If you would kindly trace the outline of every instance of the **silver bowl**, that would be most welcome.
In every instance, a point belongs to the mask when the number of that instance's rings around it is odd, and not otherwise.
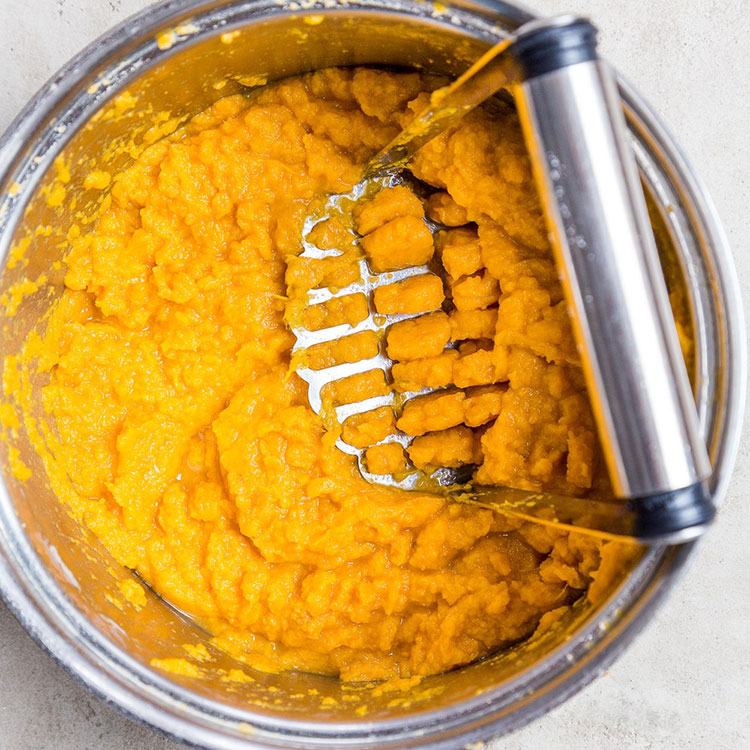
[[[581,601],[558,629],[490,659],[428,679],[410,693],[396,696],[344,686],[334,679],[306,674],[253,674],[254,682],[238,684],[219,679],[235,662],[210,646],[206,632],[149,591],[147,606],[139,612],[111,603],[119,581],[133,574],[118,567],[96,539],[72,520],[50,489],[41,463],[22,430],[14,442],[33,477],[21,482],[10,472],[5,443],[0,448],[5,478],[0,490],[0,592],[29,633],[93,692],[128,715],[180,739],[207,748],[313,748],[462,747],[509,732],[557,705],[605,670],[657,610],[695,549],[695,544],[650,549],[596,607]],[[182,117],[199,111],[221,95],[241,90],[236,73],[273,79],[331,65],[379,64],[456,74],[482,51],[532,15],[513,3],[456,2],[442,6],[408,0],[239,1],[171,0],[136,15],[88,47],[58,73],[21,112],[0,141],[0,251],[5,258],[10,247],[42,224],[66,229],[73,217],[48,206],[43,193],[54,178],[53,160],[62,153],[73,165],[66,195],[85,207],[83,155],[99,158],[105,145],[137,125],[137,109],[112,114],[112,99],[127,88],[140,102]],[[717,504],[724,495],[737,449],[742,419],[746,373],[742,308],[729,248],[708,195],[654,112],[624,80],[620,83],[637,158],[662,236],[665,265],[684,291],[695,336],[693,370],[696,398],[714,468],[712,491]],[[52,269],[61,252],[55,233],[35,238],[26,268],[4,268],[0,294],[19,278],[46,273],[52,287],[29,296],[1,330],[2,355],[16,352],[29,331],[43,329],[43,316],[62,287],[62,271]],[[184,644],[206,643],[212,657],[198,679],[171,675],[148,665],[153,657],[178,656]],[[34,408],[41,414],[38,393],[42,378],[32,380]]]

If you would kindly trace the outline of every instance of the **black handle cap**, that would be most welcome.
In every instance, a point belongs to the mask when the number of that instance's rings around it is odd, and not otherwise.
[[[697,537],[714,518],[716,510],[705,482],[699,482],[688,487],[673,491],[637,498],[630,500],[630,506],[635,513],[634,536],[645,541],[661,541],[670,542],[685,541]]]
[[[597,29],[588,20],[576,17],[566,17],[545,21],[534,21],[520,28],[515,41],[510,50],[520,70],[522,80],[528,80],[574,64],[597,59]]]

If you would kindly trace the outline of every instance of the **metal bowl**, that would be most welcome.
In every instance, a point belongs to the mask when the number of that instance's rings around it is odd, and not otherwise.
[[[172,675],[149,666],[150,658],[183,655],[182,644],[208,643],[208,634],[151,592],[141,612],[112,603],[117,583],[133,574],[119,567],[93,536],[76,524],[50,490],[40,461],[23,430],[14,442],[33,474],[25,483],[13,477],[3,443],[4,483],[0,490],[0,589],[7,603],[32,636],[95,693],[124,712],[175,737],[209,748],[420,747],[465,747],[521,726],[568,697],[605,670],[650,618],[676,580],[696,545],[649,549],[597,608],[581,601],[561,627],[493,658],[428,679],[411,692],[394,696],[309,674],[253,674],[254,682],[238,684],[220,680],[234,660],[207,645],[212,656],[197,679]],[[25,268],[4,266],[0,294],[21,277],[45,273],[52,287],[28,296],[2,329],[1,354],[15,353],[30,330],[42,330],[45,313],[61,288],[63,272],[52,265],[61,255],[59,240],[74,219],[72,209],[50,207],[45,197],[56,173],[52,163],[61,152],[72,165],[66,196],[87,205],[82,183],[89,158],[99,159],[106,144],[133,131],[144,105],[180,117],[196,113],[221,95],[243,89],[244,76],[280,77],[330,65],[380,64],[455,74],[487,46],[532,16],[512,3],[459,2],[441,5],[405,0],[241,1],[171,0],[133,17],[87,48],[55,76],[24,109],[0,141],[0,251],[6,258],[10,247],[42,225],[51,225],[53,234],[36,233]],[[626,82],[620,83],[638,161],[662,236],[665,262],[682,289],[695,336],[694,379],[702,423],[714,466],[712,488],[717,503],[724,495],[737,448],[743,409],[745,358],[741,303],[730,253],[710,200],[672,139],[652,111]],[[125,111],[110,102],[125,88],[138,98],[139,107]],[[35,411],[40,415],[39,376],[31,381]]]

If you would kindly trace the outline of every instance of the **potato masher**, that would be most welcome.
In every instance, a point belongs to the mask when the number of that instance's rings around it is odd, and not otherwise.
[[[492,487],[473,487],[463,494],[472,500],[526,517],[651,542],[679,542],[698,536],[715,515],[706,481],[710,465],[679,344],[613,70],[597,53],[596,28],[585,19],[566,16],[530,22],[490,50],[453,84],[434,93],[427,108],[365,166],[365,178],[347,197],[357,199],[374,183],[391,186],[404,179],[401,169],[415,151],[504,86],[513,94],[543,205],[610,477],[616,495],[628,503],[605,503]],[[321,413],[323,386],[346,376],[379,367],[387,373],[392,364],[382,350],[374,357],[316,370],[298,364],[297,373],[309,383],[311,407]],[[309,294],[309,305],[354,292],[370,293],[378,286],[430,270],[424,265],[388,275],[374,274],[362,258],[360,280],[341,289],[313,289]],[[297,340],[295,355],[318,343],[363,330],[381,330],[402,318],[371,316],[359,324],[314,331],[292,324]],[[393,403],[397,397],[391,393],[335,408],[340,423],[349,415]],[[369,480],[413,488],[415,479],[372,476],[362,461],[362,451],[338,439],[340,449],[358,456],[363,475]],[[436,477],[446,486],[464,481],[461,471],[443,470]],[[306,242],[302,257],[324,258],[336,254]],[[327,206],[334,207],[343,197],[333,195]],[[396,432],[390,439],[405,442],[409,438]]]

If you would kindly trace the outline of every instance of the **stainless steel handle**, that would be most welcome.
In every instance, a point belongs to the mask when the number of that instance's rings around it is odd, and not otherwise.
[[[681,351],[614,76],[609,65],[596,57],[594,27],[579,19],[561,19],[525,28],[509,50],[519,67],[514,93],[566,293],[593,407],[615,491],[622,497],[643,498],[646,503],[675,503],[667,494],[686,489],[691,496],[679,498],[679,506],[694,505],[696,523],[707,522],[713,514],[703,481],[711,471]],[[563,36],[572,27],[575,32],[569,39]]]

